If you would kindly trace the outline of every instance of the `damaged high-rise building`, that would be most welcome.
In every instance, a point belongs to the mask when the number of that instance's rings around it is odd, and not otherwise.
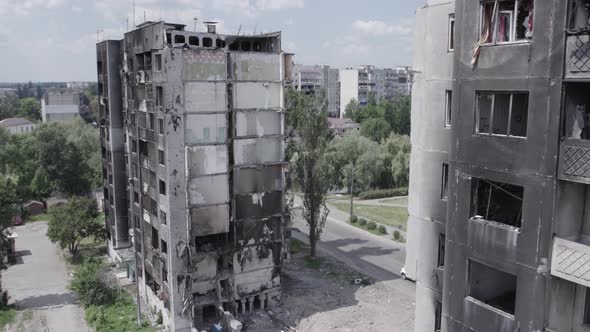
[[[97,59],[106,220],[110,254],[133,270],[137,262],[137,287],[150,312],[162,314],[164,324],[172,331],[187,331],[204,328],[219,319],[220,307],[237,316],[270,306],[280,300],[280,271],[287,254],[288,218],[285,205],[283,82],[291,76],[292,57],[281,52],[281,33],[238,36],[216,34],[215,25],[209,25],[207,32],[187,32],[182,25],[148,21],[126,34],[122,40],[108,40],[97,44]]]
[[[416,280],[416,331],[511,331],[532,331],[561,332],[590,331],[590,150],[590,0],[499,0],[469,1],[432,0],[417,11],[412,116],[412,146],[410,196],[410,216],[406,268],[407,276]]]

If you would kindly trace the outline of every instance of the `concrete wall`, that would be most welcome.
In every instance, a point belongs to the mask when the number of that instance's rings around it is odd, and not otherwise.
[[[358,70],[354,69],[348,69],[339,71],[340,87],[340,117],[342,118],[346,116],[345,111],[346,107],[353,98],[358,102],[359,97],[358,94]]]

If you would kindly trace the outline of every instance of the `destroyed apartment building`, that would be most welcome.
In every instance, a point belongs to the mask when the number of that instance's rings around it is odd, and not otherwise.
[[[97,62],[105,206],[109,254],[136,274],[139,291],[150,312],[162,314],[164,324],[170,331],[189,331],[193,328],[202,329],[219,320],[220,308],[238,316],[271,306],[280,300],[280,271],[287,254],[288,217],[285,204],[283,85],[291,76],[292,56],[281,52],[281,33],[235,36],[216,34],[215,24],[209,24],[206,32],[188,32],[182,25],[159,22],[147,22],[126,33],[123,40],[107,40],[97,44]]]
[[[414,68],[416,72],[412,103],[412,146],[406,274],[416,281],[416,310],[415,331],[471,332],[526,331],[562,332],[590,331],[590,93],[590,0],[484,0],[429,0],[417,13],[415,37],[416,41]]]

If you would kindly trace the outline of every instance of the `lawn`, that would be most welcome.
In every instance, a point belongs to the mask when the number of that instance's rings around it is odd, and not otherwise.
[[[408,213],[406,208],[383,206],[376,206],[356,204],[354,206],[354,214],[361,217],[377,222],[377,223],[397,228],[401,226],[403,231],[407,229],[407,223]],[[331,203],[329,204],[344,212],[349,212],[350,203],[339,203]]]
[[[382,199],[378,201],[382,203],[393,204],[402,204],[407,205],[408,203],[408,197],[406,196],[401,196],[403,197],[398,197],[383,199]]]
[[[26,222],[46,221],[49,221],[49,214],[40,214],[38,215],[37,215],[27,218]]]
[[[16,315],[16,311],[14,308],[10,307],[5,310],[0,310],[0,328],[2,328],[14,321]]]

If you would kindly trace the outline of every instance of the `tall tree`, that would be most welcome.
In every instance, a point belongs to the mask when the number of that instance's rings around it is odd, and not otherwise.
[[[17,109],[18,116],[23,117],[35,122],[41,120],[41,107],[39,103],[36,99],[31,97],[27,97],[18,101],[18,111]]]
[[[358,103],[356,99],[352,99],[345,107],[345,112],[344,116],[355,121],[359,107]]]
[[[325,204],[327,192],[330,186],[329,168],[325,159],[327,148],[332,136],[327,119],[327,105],[325,100],[292,92],[287,99],[287,116],[289,124],[297,134],[298,137],[290,142],[292,154],[291,161],[291,168],[294,179],[301,188],[303,195],[302,201],[303,216],[309,227],[310,256],[315,257],[317,244],[321,236],[329,211]]]
[[[0,257],[5,257],[10,247],[8,236],[10,234],[9,229],[12,225],[14,215],[16,211],[15,206],[16,198],[15,189],[15,185],[8,177],[0,176]],[[0,281],[0,292],[2,295],[2,299],[0,302],[0,309],[5,309],[8,301],[8,297],[7,293],[3,289]],[[0,269],[4,269],[7,267],[3,259],[0,259]]]
[[[38,83],[36,87],[36,98],[37,100],[41,100],[43,97],[43,90],[40,84]]]
[[[392,128],[394,132],[400,135],[410,135],[411,123],[411,100],[409,96],[400,96],[394,100],[394,122]]]
[[[63,248],[67,248],[72,256],[77,256],[79,247],[81,241],[87,238],[91,238],[98,242],[106,239],[106,232],[103,223],[97,220],[98,215],[97,204],[95,200],[91,197],[73,197],[68,203],[58,208],[52,209],[50,213],[47,235],[51,241],[56,242]]]
[[[403,187],[408,185],[409,181],[409,164],[411,148],[410,140],[409,136],[393,134],[393,133],[382,143],[382,148],[391,176],[392,176],[393,184],[398,187]]]
[[[385,139],[390,135],[391,129],[390,125],[382,118],[371,118],[364,121],[361,125],[361,135],[370,139],[378,143]]]

